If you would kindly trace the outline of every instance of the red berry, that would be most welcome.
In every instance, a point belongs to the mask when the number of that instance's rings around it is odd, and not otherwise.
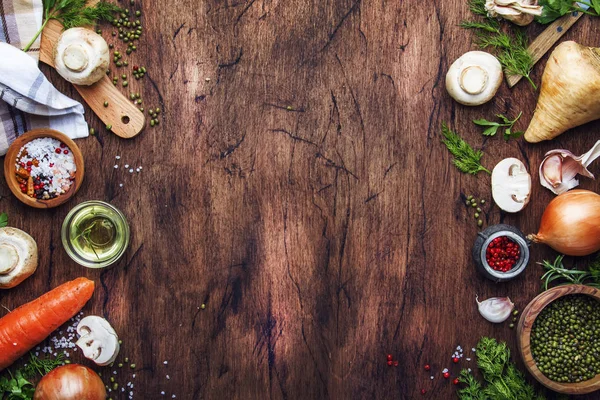
[[[426,394],[426,390],[425,389],[421,389],[421,394],[424,395]]]
[[[430,365],[428,364],[427,363],[424,367],[425,370],[428,371],[431,369]]]
[[[448,372],[444,372],[443,375],[444,378],[448,379],[450,377],[450,373]]]
[[[27,167],[26,170],[29,172],[31,172],[32,168],[31,167]]]
[[[64,143],[60,143],[60,147],[63,148],[67,147],[66,146]]]
[[[456,385],[460,384],[459,383],[459,379],[457,378],[453,380],[453,384]]]
[[[388,354],[387,357],[387,361],[391,361],[393,359],[391,354]]]
[[[65,155],[69,153],[69,151],[65,149],[63,153],[65,154]]]
[[[455,357],[452,359],[453,363],[457,364],[459,362],[459,358],[457,357]]]
[[[398,362],[397,360],[393,362],[393,363],[396,368],[399,364],[399,360]]]
[[[28,166],[32,166],[33,165],[32,161],[27,161],[26,165]]]
[[[392,366],[393,363],[390,359],[388,362],[387,360],[387,365],[390,366]]]
[[[61,149],[60,148],[56,148],[55,151],[56,154],[60,154],[61,153]]]
[[[54,163],[50,163],[49,165],[50,167],[54,167]]]
[[[136,72],[139,68],[139,66],[135,65],[133,67],[134,72],[135,70]]]

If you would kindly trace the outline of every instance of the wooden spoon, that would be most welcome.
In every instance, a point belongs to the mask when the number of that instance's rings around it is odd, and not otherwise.
[[[122,138],[131,138],[139,134],[145,126],[145,115],[117,89],[108,76],[104,76],[100,81],[90,86],[73,85],[96,115],[107,125],[112,125],[111,131]],[[40,49],[40,60],[50,66],[54,67],[54,58],[53,53],[55,45],[63,30],[63,26],[57,20],[50,20],[43,30]],[[103,107],[106,100],[110,106]]]

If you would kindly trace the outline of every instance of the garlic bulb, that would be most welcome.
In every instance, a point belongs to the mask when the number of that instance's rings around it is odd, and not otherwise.
[[[471,51],[466,53],[456,60],[451,66],[446,76],[446,88],[451,97],[461,104],[469,106],[474,106],[483,104],[492,99],[496,93],[502,82],[503,74],[500,62],[492,55],[488,53],[480,51]]]
[[[72,28],[65,31],[61,34],[54,50],[54,57],[55,67],[58,73],[66,80],[72,83],[80,85],[92,85],[104,77],[109,66],[109,49],[105,40],[98,34],[88,29],[82,28]]]
[[[535,16],[541,16],[543,11],[543,7],[538,5],[536,0],[487,0],[485,4],[485,8],[490,17],[500,17],[510,21],[519,26],[524,26],[533,22]]]
[[[493,323],[499,323],[503,322],[510,317],[512,311],[514,307],[514,305],[508,297],[493,297],[488,299],[481,302],[478,301],[478,296],[476,296],[476,300],[480,314],[487,320]]]
[[[540,183],[551,191],[556,194],[561,194],[579,185],[579,180],[576,178],[578,174],[594,179],[594,175],[586,168],[597,158],[600,157],[600,139],[588,152],[578,157],[568,150],[559,149],[548,152],[539,169]]]

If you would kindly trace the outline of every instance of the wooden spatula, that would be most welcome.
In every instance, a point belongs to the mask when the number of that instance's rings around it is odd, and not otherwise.
[[[546,53],[568,30],[572,26],[580,19],[583,14],[584,13],[578,12],[563,16],[552,23],[532,42],[528,48],[529,51],[533,57],[534,64],[538,62]],[[512,88],[515,85],[522,79],[522,75],[507,75],[507,84]]]
[[[77,90],[96,115],[107,125],[111,125],[113,133],[123,138],[132,138],[140,133],[145,125],[145,115],[119,91],[114,85],[108,76],[104,76],[103,79],[91,86],[84,86],[74,85]],[[50,66],[54,67],[53,49],[59,37],[63,30],[63,26],[55,20],[51,20],[43,30],[40,49],[40,60]],[[105,100],[109,103],[109,107],[104,107]]]

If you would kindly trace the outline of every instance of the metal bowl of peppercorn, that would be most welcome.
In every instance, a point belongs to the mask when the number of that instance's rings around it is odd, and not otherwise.
[[[529,253],[528,242],[522,232],[518,229],[512,226],[504,224],[498,224],[489,227],[479,233],[472,249],[472,256],[477,270],[485,277],[496,282],[507,281],[513,279],[522,273],[525,269],[529,261]]]
[[[556,392],[573,395],[586,394],[600,389],[600,289],[582,285],[566,285],[552,288],[535,297],[523,311],[517,327],[519,351],[527,369],[541,384]]]
[[[24,134],[16,139],[8,149],[4,162],[4,175],[11,192],[22,202],[34,208],[51,208],[59,206],[69,200],[79,189],[82,183],[84,175],[84,160],[80,150],[73,140],[60,132],[50,129],[35,129]]]

